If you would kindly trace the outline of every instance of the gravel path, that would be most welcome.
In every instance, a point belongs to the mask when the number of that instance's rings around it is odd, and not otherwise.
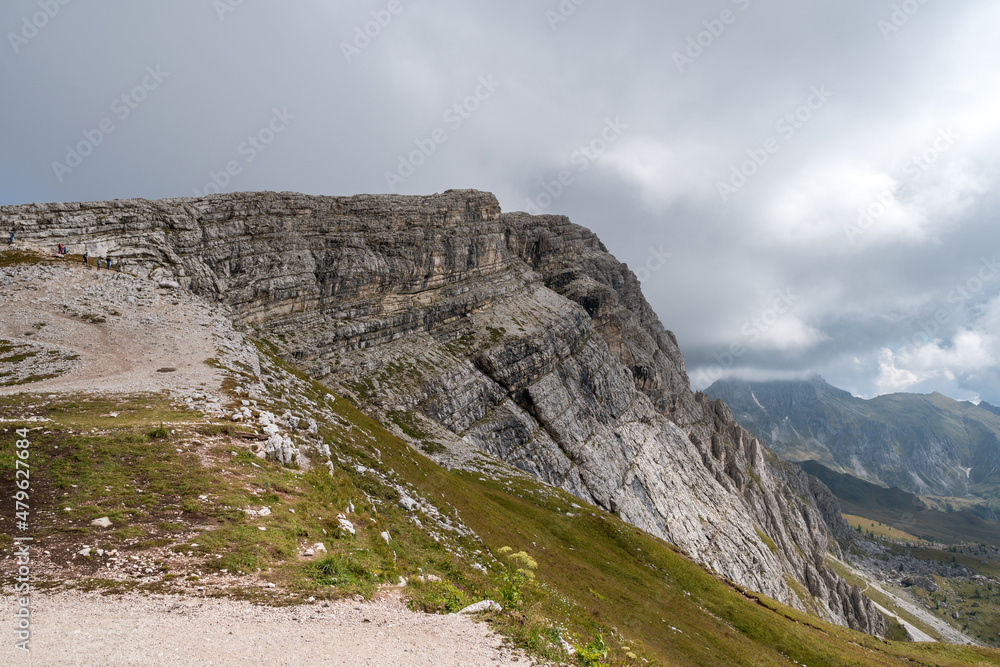
[[[322,665],[379,666],[424,666],[533,665],[529,659],[501,647],[501,640],[484,624],[460,615],[438,616],[411,612],[402,604],[398,593],[384,593],[372,602],[319,603],[295,607],[271,608],[240,601],[172,596],[104,596],[94,593],[69,592],[55,595],[37,594],[32,613],[33,624],[30,655],[14,648],[13,617],[15,606],[13,595],[4,595],[0,616],[10,628],[0,633],[0,665],[90,666],[112,667],[129,665],[294,666]]]

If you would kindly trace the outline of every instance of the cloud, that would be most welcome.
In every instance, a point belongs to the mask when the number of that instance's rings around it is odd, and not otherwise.
[[[389,20],[386,2],[332,3],[322,0],[237,3],[221,16],[204,0],[151,3],[71,3],[16,52],[7,41],[0,45],[0,78],[9,90],[0,156],[0,203],[194,195],[237,158],[241,168],[222,190],[293,190],[311,194],[429,193],[467,186],[494,191],[505,210],[524,210],[566,169],[574,177],[545,208],[594,230],[617,257],[635,268],[645,268],[654,249],[672,256],[642,282],[644,292],[666,327],[676,332],[690,369],[709,368],[738,341],[747,348],[725,371],[777,377],[819,373],[833,382],[866,394],[904,386],[1000,400],[1000,358],[992,334],[1000,280],[987,280],[967,299],[951,300],[954,289],[975,277],[984,254],[1000,253],[1000,122],[1000,43],[994,38],[1000,7],[989,0],[926,3],[901,29],[884,36],[878,24],[892,13],[889,4],[857,0],[830,3],[727,1],[715,8],[696,3],[584,3],[554,27],[544,13],[559,6],[553,1],[401,3]],[[674,59],[724,6],[738,17],[679,72]],[[73,172],[58,179],[52,167],[109,116],[116,126]],[[141,83],[147,67],[160,67],[171,75],[123,120],[110,106]],[[277,107],[296,117],[249,163],[238,147],[266,125]],[[796,307],[748,339],[742,327],[766,310],[777,291],[793,288]],[[0,33],[16,32],[37,8],[36,0],[12,0],[0,6]],[[628,128],[583,170],[577,157],[616,118]],[[447,133],[400,184],[385,178],[440,128]],[[475,95],[481,77],[493,77],[501,86],[449,123],[445,114]],[[941,310],[948,318],[910,357],[899,350]],[[723,198],[718,183],[740,184]],[[947,147],[940,132],[958,133]]]

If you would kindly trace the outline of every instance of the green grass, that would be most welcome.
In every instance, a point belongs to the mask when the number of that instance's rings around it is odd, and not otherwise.
[[[5,267],[26,264],[32,264],[45,263],[56,260],[48,258],[36,253],[15,249],[6,249],[0,252],[0,267]]]
[[[913,535],[897,529],[885,524],[858,516],[848,514],[844,514],[843,517],[851,527],[860,532],[875,537],[893,540],[918,542],[922,540],[914,535]]]
[[[408,577],[407,594],[415,608],[447,612],[486,597],[504,600],[510,607],[486,618],[513,642],[551,660],[565,660],[558,639],[607,655],[606,664],[729,665],[805,664],[810,665],[974,665],[1000,662],[1000,653],[966,647],[909,645],[883,641],[828,624],[730,584],[697,564],[673,547],[589,505],[565,515],[577,498],[520,475],[475,473],[441,468],[341,397],[331,403],[326,390],[273,357],[269,363],[298,379],[307,399],[330,407],[337,419],[321,421],[320,435],[336,453],[333,476],[321,465],[309,471],[290,469],[260,460],[242,447],[235,426],[205,423],[197,414],[176,410],[160,395],[104,398],[81,396],[48,400],[38,396],[0,397],[0,416],[16,419],[29,414],[54,419],[30,434],[39,509],[53,514],[37,527],[49,543],[80,543],[93,517],[109,515],[115,526],[101,535],[104,546],[128,551],[158,545],[193,557],[192,570],[254,573],[288,592],[279,596],[235,585],[221,592],[273,603],[371,593],[379,586]],[[461,520],[475,535],[436,529],[438,539],[412,520],[433,528],[433,518],[418,510],[414,515],[398,506],[399,495],[379,475],[434,503],[442,515]],[[0,491],[9,505],[15,421],[0,431]],[[515,581],[502,546],[534,560],[533,576]],[[153,584],[131,587],[159,592],[188,579],[189,572],[171,571]],[[78,584],[101,590],[129,590],[129,585],[93,577]],[[344,513],[356,528],[356,536],[339,533],[337,515]],[[321,541],[329,552],[304,560],[301,550]],[[265,406],[280,414],[285,408],[306,413],[308,406],[285,403]],[[250,517],[243,508],[269,506],[271,515]],[[414,580],[420,573],[441,578],[436,582]],[[477,560],[489,568],[485,573],[471,567]]]
[[[995,644],[1000,643],[1000,585],[994,582],[980,582],[934,578],[941,588],[932,593],[915,587],[914,593],[932,612],[951,623],[960,627],[970,636]],[[960,616],[957,620],[950,616],[954,612],[958,612]]]
[[[440,498],[457,508],[459,516],[489,545],[508,545],[531,554],[537,561],[538,590],[525,601],[536,618],[548,618],[581,641],[613,625],[646,657],[664,664],[775,664],[784,662],[784,654],[804,664],[904,664],[929,652],[926,647],[889,643],[831,625],[721,581],[671,546],[595,509],[570,518],[564,512],[576,499],[520,477],[481,480],[479,474],[444,470],[402,446],[374,422],[343,401],[336,402],[341,414],[372,433],[382,453],[382,463],[413,483],[429,497]],[[940,665],[978,664],[987,656],[996,661],[1000,655],[976,649],[938,646],[930,653]],[[498,621],[510,633],[510,623]],[[539,628],[533,638],[545,635]]]
[[[778,551],[777,547],[773,541],[757,527],[753,526],[757,535],[762,541],[768,547],[772,553],[777,553]]]

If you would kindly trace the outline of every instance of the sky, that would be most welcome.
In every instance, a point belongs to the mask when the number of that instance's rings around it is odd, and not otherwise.
[[[938,391],[959,400],[1000,402],[1000,34],[1000,4],[994,0],[714,0],[705,2],[580,0],[486,1],[175,0],[150,4],[123,0],[6,0],[0,7],[0,81],[6,91],[0,127],[0,204],[189,196],[232,191],[287,190],[316,195],[374,193],[429,194],[459,187],[495,192],[504,211],[562,214],[597,233],[611,252],[635,272],[660,319],[678,338],[695,389],[725,377],[788,379],[816,374],[857,395]]]

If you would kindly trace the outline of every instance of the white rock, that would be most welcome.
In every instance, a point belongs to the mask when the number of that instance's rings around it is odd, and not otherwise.
[[[317,542],[317,543],[313,545],[313,548],[316,552],[321,553],[326,553],[327,551],[326,547],[325,547],[324,543],[320,542]]]
[[[356,530],[354,526],[348,519],[344,518],[338,518],[339,524],[342,531],[348,533],[353,536],[356,535]]]
[[[236,412],[238,413],[234,413],[231,417],[231,420],[235,422],[241,422],[243,421],[245,417],[243,413],[240,412]]]
[[[102,517],[91,522],[91,525],[104,528],[112,527],[112,521],[107,517]]]
[[[281,451],[281,463],[286,464],[291,463],[298,458],[298,451],[294,444],[288,435],[285,435],[282,440]]]
[[[380,533],[380,536],[386,543],[388,545],[390,541],[390,535],[388,531],[384,531]]]
[[[91,553],[91,548],[89,547],[84,547],[77,553],[82,556],[89,557]]]
[[[400,492],[400,499],[397,503],[406,510],[411,511],[420,505],[415,500],[403,492]]]
[[[271,514],[271,511],[269,507],[264,507],[256,513],[261,516],[267,516]]]
[[[470,614],[488,611],[493,611],[498,612],[502,611],[501,605],[491,600],[484,600],[468,606],[457,613],[463,614]]]
[[[266,458],[276,461],[281,462],[283,440],[281,436],[275,433],[270,436],[265,445],[264,450]]]

